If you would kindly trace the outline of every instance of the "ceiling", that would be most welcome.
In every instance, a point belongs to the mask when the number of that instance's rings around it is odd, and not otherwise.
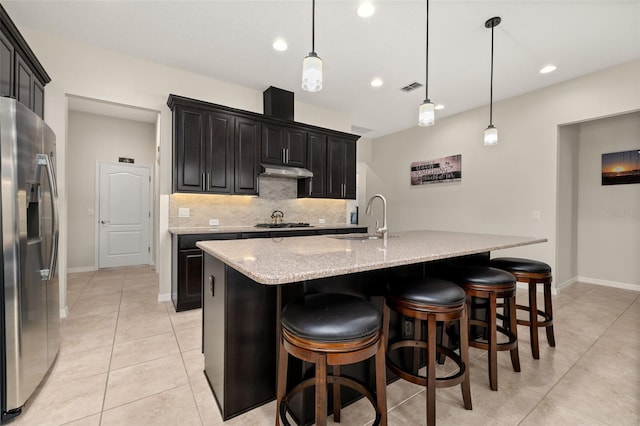
[[[17,25],[48,32],[151,61],[195,72],[262,91],[271,86],[295,92],[295,100],[349,114],[356,133],[374,138],[417,125],[417,110],[425,95],[424,88],[407,93],[399,89],[412,82],[425,83],[425,32],[426,10],[424,0],[373,0],[376,10],[372,17],[365,19],[356,15],[359,0],[316,0],[315,52],[323,59],[324,74],[322,91],[313,93],[304,92],[300,86],[302,61],[311,49],[311,1],[180,0],[78,1],[2,0],[2,4]],[[619,64],[640,58],[640,0],[559,0],[555,1],[521,0],[481,1],[431,0],[429,42],[429,96],[433,102],[445,105],[444,109],[436,112],[436,119],[489,104],[491,31],[483,26],[488,17],[500,16],[503,22],[495,28],[494,101],[512,97]],[[290,47],[284,53],[270,47],[276,37],[283,37]],[[538,70],[550,62],[559,68],[551,74],[540,74]],[[379,88],[370,87],[373,77],[380,77],[385,83]],[[500,116],[494,116],[494,121],[499,127]]]

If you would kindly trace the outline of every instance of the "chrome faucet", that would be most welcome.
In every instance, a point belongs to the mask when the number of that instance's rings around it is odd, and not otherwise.
[[[380,194],[374,194],[369,200],[367,204],[366,211],[366,215],[371,215],[372,204],[374,199],[378,198],[382,201],[383,207],[383,219],[382,217],[383,222],[382,227],[378,227],[378,221],[376,221],[376,234],[382,234],[386,242],[388,230],[387,223],[387,203],[385,197]]]

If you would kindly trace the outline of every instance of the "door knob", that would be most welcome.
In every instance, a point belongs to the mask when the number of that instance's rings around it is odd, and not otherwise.
[[[101,224],[109,224],[110,222],[111,221],[107,221],[101,220]]]

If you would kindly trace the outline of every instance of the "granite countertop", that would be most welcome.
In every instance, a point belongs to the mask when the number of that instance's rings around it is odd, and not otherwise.
[[[383,239],[353,239],[362,234],[355,234],[336,236],[316,236],[224,241],[198,241],[197,246],[209,254],[261,284],[283,284],[307,280],[386,268],[490,251],[546,242],[545,238],[465,233],[426,230],[391,233],[385,246]]]
[[[333,229],[354,228],[365,228],[365,225],[335,224],[322,224],[320,225],[314,225],[306,227],[269,228],[250,226],[223,226],[201,227],[169,227],[169,233],[176,235],[203,234],[212,233],[225,233],[240,232],[238,233],[255,232],[282,231],[293,230]]]

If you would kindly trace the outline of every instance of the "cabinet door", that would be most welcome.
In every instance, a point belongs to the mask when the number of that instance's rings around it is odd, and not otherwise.
[[[327,196],[331,198],[352,199],[356,199],[356,145],[355,141],[333,137],[328,137],[327,148]]]
[[[203,252],[199,249],[188,249],[178,251],[178,269],[182,275],[178,277],[178,299],[176,305],[176,311],[180,311],[197,308],[201,308]]]
[[[327,144],[327,197],[332,198],[343,198],[344,182],[344,145],[343,140],[333,137],[328,137]]]
[[[221,193],[231,193],[233,186],[233,135],[234,127],[233,116],[219,113],[209,113],[207,116],[206,146],[205,187],[206,192]]]
[[[271,164],[285,164],[285,159],[284,149],[285,147],[285,127],[267,123],[262,123],[262,153],[261,158],[263,162]]]
[[[17,100],[25,105],[30,109],[32,109],[33,96],[32,92],[33,88],[33,75],[29,67],[19,54],[15,54],[15,95]]]
[[[356,199],[356,141],[345,140],[343,145],[344,149],[344,192],[343,197],[346,199]]]
[[[234,193],[256,195],[258,194],[258,185],[257,180],[260,166],[259,161],[260,157],[261,137],[261,124],[259,121],[246,118],[242,118],[236,117],[235,122],[234,144],[235,156],[235,170]]]
[[[174,170],[174,190],[178,191],[193,192],[203,192],[204,188],[205,159],[204,114],[201,110],[190,109],[180,106],[176,106],[174,114],[174,138],[175,142],[174,153],[174,159],[175,163]]]
[[[13,96],[14,68],[14,48],[7,38],[0,31],[0,96]]]
[[[33,78],[33,91],[32,110],[40,117],[44,119],[44,86],[35,78]]]
[[[287,165],[295,167],[307,167],[307,132],[301,129],[291,128],[286,128],[286,140],[285,144]]]
[[[305,197],[323,198],[327,196],[327,139],[326,135],[315,133],[308,133],[308,151],[307,168],[312,172],[314,176],[308,179],[300,179],[298,182],[298,197]]]

